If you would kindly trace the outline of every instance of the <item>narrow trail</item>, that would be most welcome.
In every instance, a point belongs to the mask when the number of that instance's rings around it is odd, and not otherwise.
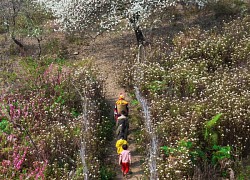
[[[118,97],[120,93],[124,93],[126,101],[130,102],[130,98],[123,88],[119,86],[115,73],[120,67],[118,63],[124,57],[122,57],[125,46],[128,39],[125,35],[120,34],[118,35],[109,35],[100,37],[87,48],[89,50],[79,53],[84,55],[84,57],[89,57],[94,59],[95,66],[97,67],[100,73],[105,79],[104,84],[104,88],[106,99],[111,107],[113,108]],[[136,150],[136,146],[135,139],[133,133],[130,133],[128,136],[129,149],[131,152],[132,158],[131,173],[127,179],[134,180],[138,180],[142,178],[143,172],[141,166],[142,158]],[[113,141],[111,141],[109,145],[107,145],[110,152],[109,154],[109,158],[112,158],[111,161],[117,174],[115,179],[120,180],[118,179],[123,179],[120,167],[118,164],[118,157],[115,146],[116,140],[115,136]],[[113,119],[113,112],[111,108],[110,115],[111,119]],[[130,125],[130,128],[129,132],[133,132],[132,131],[134,127]],[[134,110],[131,107],[130,112]]]

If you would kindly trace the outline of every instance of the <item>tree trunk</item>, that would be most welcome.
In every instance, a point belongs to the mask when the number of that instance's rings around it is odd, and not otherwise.
[[[26,52],[23,44],[13,36],[11,37],[15,44],[18,45],[19,49],[20,47],[20,52],[22,56],[25,56],[26,54]]]
[[[24,49],[24,45],[13,36],[11,37],[12,39],[15,43],[16,44],[22,49]]]
[[[143,34],[140,28],[138,27],[134,29],[137,41],[137,45],[140,46],[140,45],[144,45],[145,39]]]
[[[42,50],[41,45],[42,38],[38,38],[37,36],[36,40],[37,39],[39,51],[38,53],[38,57],[42,56],[41,55]]]

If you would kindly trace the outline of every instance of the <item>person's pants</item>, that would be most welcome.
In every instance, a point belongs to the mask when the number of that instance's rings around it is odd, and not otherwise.
[[[121,166],[123,174],[127,174],[129,172],[129,168],[130,166],[129,162],[125,163],[121,163]]]
[[[116,118],[114,118],[116,122],[116,125],[118,121],[118,117],[122,115],[120,114],[115,114],[114,117]]]

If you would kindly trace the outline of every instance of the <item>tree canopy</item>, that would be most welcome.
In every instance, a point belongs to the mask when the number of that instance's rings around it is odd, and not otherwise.
[[[60,25],[60,29],[66,31],[76,31],[81,32],[87,29],[100,33],[100,31],[107,30],[112,30],[116,25],[125,20],[127,25],[138,26],[143,23],[146,22],[148,17],[150,16],[152,12],[158,12],[169,6],[174,6],[181,1],[175,0],[126,0],[124,1],[118,0],[60,0],[62,1],[55,0],[34,0],[34,2],[41,4],[45,9],[51,11],[57,19],[57,21]],[[192,3],[202,7],[208,0],[192,0],[188,1],[184,0],[182,1],[184,4],[188,4]],[[100,28],[95,28],[98,26]]]

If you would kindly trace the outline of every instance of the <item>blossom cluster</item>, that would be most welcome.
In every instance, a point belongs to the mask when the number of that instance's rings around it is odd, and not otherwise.
[[[137,86],[150,103],[150,107],[153,121],[157,134],[159,146],[166,146],[174,150],[170,153],[163,155],[168,157],[159,157],[157,164],[158,175],[160,179],[185,179],[191,176],[193,172],[197,170],[194,165],[205,167],[211,167],[204,164],[212,160],[208,153],[212,151],[211,143],[204,136],[206,129],[206,123],[213,118],[216,114],[221,113],[220,120],[212,127],[214,141],[218,146],[231,147],[231,155],[243,157],[247,155],[249,151],[249,133],[250,129],[249,118],[249,84],[250,80],[249,71],[249,59],[250,55],[249,46],[249,15],[224,24],[221,30],[214,28],[210,31],[205,31],[198,27],[191,28],[184,32],[181,32],[173,38],[173,45],[171,53],[156,48],[154,54],[145,58],[144,62],[139,63],[132,55],[127,55],[126,60],[128,66],[125,70],[128,76],[122,76],[125,83],[130,87]],[[198,154],[199,161],[191,161],[191,154],[194,149],[204,153],[204,155]],[[195,146],[191,149],[184,147],[179,147],[178,143],[184,139]],[[224,170],[225,164],[229,164],[229,159],[224,159],[227,163],[221,161],[219,165],[221,169],[216,169],[216,171]],[[148,169],[144,172],[148,173]],[[145,124],[143,129],[146,129]]]
[[[159,1],[151,0],[128,0],[124,1],[116,0],[99,0],[95,1],[89,0],[64,0],[60,1],[54,0],[34,0],[32,1],[43,6],[47,11],[51,11],[56,18],[57,22],[60,26],[61,30],[68,31],[79,32],[83,32],[87,29],[97,33],[99,33],[103,30],[113,30],[116,25],[120,24],[126,20],[128,25],[139,26],[146,22],[149,16],[154,12],[161,11],[165,8],[170,6],[174,6],[180,1],[174,0],[163,0]],[[188,2],[191,3],[197,4],[200,6],[204,6],[207,2],[207,0],[194,0]]]
[[[5,149],[1,153],[1,178],[6,179],[65,179],[69,177],[81,178],[86,176],[91,179],[98,179],[100,176],[100,165],[101,161],[99,153],[103,152],[99,147],[104,144],[110,130],[107,126],[110,126],[108,120],[104,115],[102,109],[106,107],[104,100],[102,86],[102,80],[98,78],[95,73],[96,70],[90,66],[79,68],[77,64],[70,67],[59,64],[53,63],[38,64],[34,66],[30,63],[31,59],[23,59],[22,65],[26,67],[26,74],[19,80],[24,83],[16,89],[13,88],[11,92],[7,92],[1,96],[0,103],[1,107],[0,112],[0,125],[1,149]],[[83,143],[85,145],[84,150],[84,154],[81,153]],[[79,173],[83,169],[87,170]]]

